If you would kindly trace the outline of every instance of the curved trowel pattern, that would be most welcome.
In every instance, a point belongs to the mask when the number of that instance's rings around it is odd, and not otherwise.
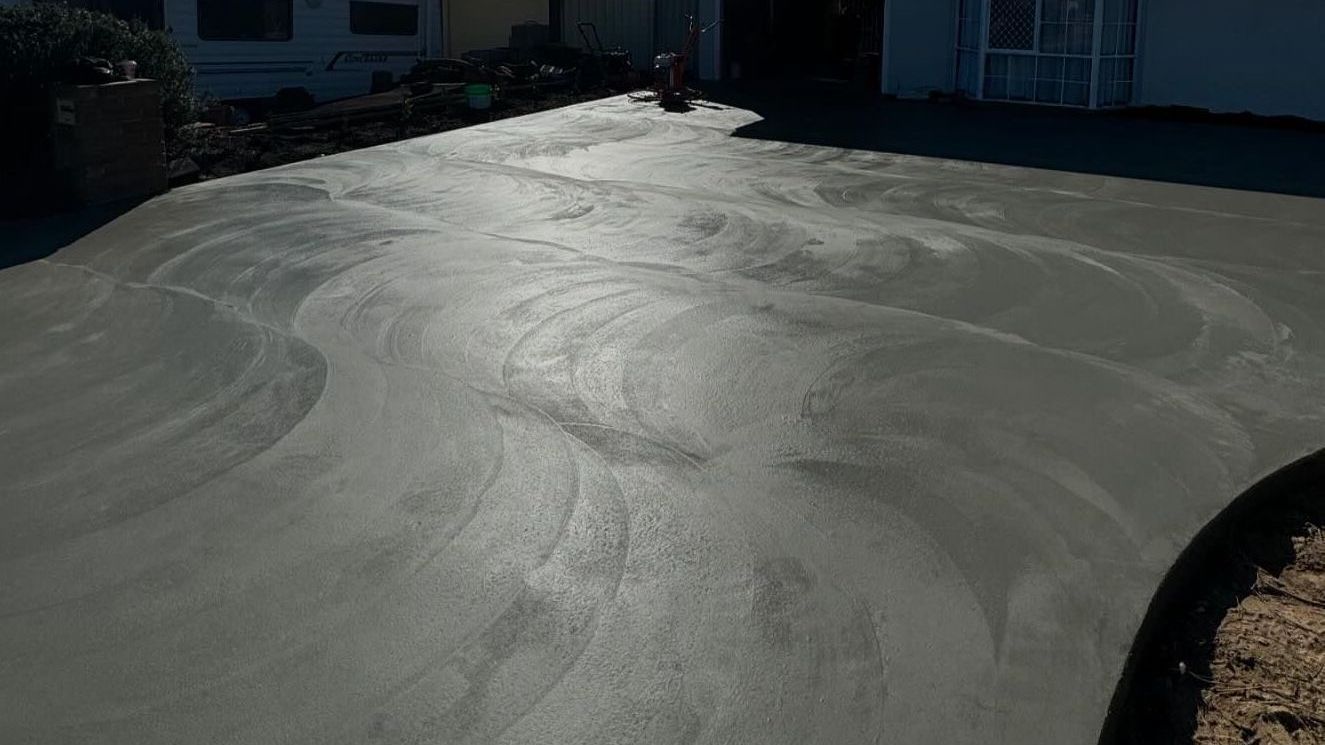
[[[189,187],[154,200],[44,260],[0,272],[0,741],[44,743],[732,743],[1093,743],[1150,596],[1191,535],[1257,477],[1325,443],[1325,213],[1315,201],[730,138],[750,113],[706,108],[680,117],[616,99]]]

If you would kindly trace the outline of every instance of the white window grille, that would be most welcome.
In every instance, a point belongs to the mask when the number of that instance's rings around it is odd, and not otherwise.
[[[1138,0],[1105,0],[1100,39],[1100,70],[1097,100],[1099,106],[1121,106],[1130,103],[1133,95],[1138,15]]]
[[[1034,50],[1037,16],[1037,0],[990,0],[988,43],[990,49],[1021,50]]]

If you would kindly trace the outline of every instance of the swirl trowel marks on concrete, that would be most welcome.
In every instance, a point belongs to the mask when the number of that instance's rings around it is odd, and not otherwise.
[[[1261,474],[1325,443],[1325,208],[1314,201],[731,138],[749,113],[715,108],[672,117],[620,98],[178,190],[138,209],[50,257],[0,274],[0,740],[37,743],[609,743],[1092,743],[1131,641],[1159,578],[1198,528]]]

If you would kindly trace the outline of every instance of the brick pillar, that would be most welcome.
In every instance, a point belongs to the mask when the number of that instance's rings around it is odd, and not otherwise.
[[[53,145],[57,177],[67,197],[76,204],[90,205],[149,196],[166,191],[167,186],[160,84],[152,80],[134,80],[99,85],[68,85],[56,87],[53,96]]]

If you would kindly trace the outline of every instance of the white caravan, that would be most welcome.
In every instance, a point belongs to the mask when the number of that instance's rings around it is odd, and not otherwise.
[[[441,0],[165,0],[163,26],[177,41],[196,70],[195,86],[199,95],[209,95],[222,100],[267,98],[284,88],[303,88],[320,101],[370,93],[374,71],[389,71],[395,79],[410,69],[418,58],[441,56]]]

